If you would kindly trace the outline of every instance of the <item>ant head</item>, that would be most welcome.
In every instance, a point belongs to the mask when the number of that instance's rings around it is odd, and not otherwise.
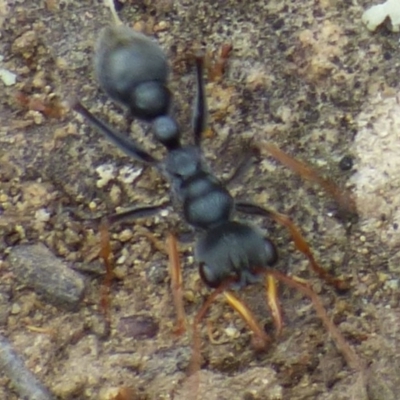
[[[199,263],[199,268],[202,279],[209,287],[217,287],[229,280],[234,281],[233,286],[242,287],[258,281],[258,276],[260,269],[269,267],[276,263],[278,257],[276,247],[270,240],[263,237],[260,232],[248,225],[239,222],[231,221],[227,221],[211,229],[206,231],[198,241],[196,247],[196,258]]]
[[[125,26],[111,26],[103,30],[97,43],[94,62],[96,75],[101,86],[111,98],[129,108],[133,116],[141,119],[150,120],[167,113],[171,100],[171,95],[166,85],[169,69],[166,57],[160,47],[148,37]]]

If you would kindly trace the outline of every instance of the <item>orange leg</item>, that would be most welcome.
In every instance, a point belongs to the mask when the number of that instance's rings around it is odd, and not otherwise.
[[[192,327],[193,331],[193,346],[192,355],[188,370],[188,375],[192,375],[199,371],[201,367],[201,342],[200,335],[198,330],[198,326],[204,317],[211,305],[218,295],[222,293],[232,282],[229,281],[228,283],[222,285],[218,288],[214,290],[205,302],[194,318]]]
[[[334,341],[337,347],[342,354],[349,366],[354,369],[362,372],[365,368],[363,363],[359,358],[355,352],[350,346],[339,330],[331,320],[328,315],[318,295],[304,282],[288,276],[274,269],[268,268],[266,273],[281,281],[287,285],[292,287],[298,290],[311,299],[312,302],[317,314]]]
[[[236,205],[236,209],[241,212],[251,215],[258,215],[268,217],[273,219],[277,222],[286,227],[290,233],[296,247],[300,251],[308,258],[311,267],[318,276],[329,284],[333,286],[338,290],[346,290],[350,288],[349,283],[342,279],[333,276],[320,266],[315,259],[310,247],[294,223],[285,215],[259,206],[251,203],[237,202]]]
[[[185,314],[182,295],[182,277],[176,238],[173,234],[169,234],[167,241],[167,250],[169,258],[169,267],[171,279],[171,288],[175,307],[177,314],[177,323],[174,332],[181,335],[185,329]],[[100,225],[100,231],[101,243],[100,256],[103,260],[106,269],[106,273],[102,288],[100,306],[108,325],[111,326],[110,304],[111,306],[110,295],[110,289],[113,278],[113,269],[110,259],[112,252],[111,252],[109,232],[109,224],[103,220]],[[146,230],[142,228],[141,233],[148,238],[155,247],[161,252],[165,252],[165,246]]]
[[[226,299],[232,308],[237,311],[242,318],[248,325],[254,334],[252,342],[254,346],[257,350],[264,350],[268,345],[271,341],[271,338],[267,335],[263,328],[262,329],[256,320],[254,315],[244,302],[238,298],[230,291],[225,291],[224,295]]]
[[[276,336],[280,336],[283,326],[282,313],[281,308],[279,302],[277,290],[277,285],[276,281],[272,275],[268,274],[266,276],[266,288],[268,305],[274,321]]]
[[[257,146],[265,150],[277,160],[294,172],[298,174],[304,179],[317,183],[324,189],[327,194],[334,198],[341,208],[350,212],[356,214],[356,206],[354,200],[350,194],[350,193],[340,188],[333,182],[320,176],[311,168],[305,164],[293,158],[271,143],[261,143]]]
[[[319,297],[311,288],[308,284],[299,279],[291,277],[271,268],[260,269],[260,272],[267,274],[267,284],[270,289],[271,279],[276,279],[298,290],[311,299],[317,314],[334,341],[338,349],[342,354],[349,366],[354,369],[361,372],[365,370],[365,365],[348,343],[339,330],[331,320],[328,315]],[[238,312],[253,331],[257,337],[261,339],[266,346],[270,340],[268,336],[259,326],[251,312],[243,302],[238,299],[230,292],[224,291],[231,285],[232,281],[227,281],[213,292],[208,298],[199,311],[196,316],[193,323],[193,349],[192,358],[189,367],[189,375],[196,373],[201,368],[201,347],[200,336],[198,330],[198,326],[210,307],[212,303],[219,294],[224,292],[224,294],[231,306]],[[280,308],[278,304],[277,309],[280,317]],[[278,322],[278,327],[282,326]],[[277,328],[278,332],[281,329]]]
[[[181,265],[180,263],[176,237],[171,232],[167,239],[167,247],[169,259],[169,268],[171,279],[171,289],[173,296],[174,303],[177,315],[177,320],[175,330],[176,335],[182,334],[185,330],[185,313],[183,304],[182,287],[182,278]]]
[[[277,222],[286,227],[289,231],[291,235],[295,245],[297,249],[301,252],[308,258],[311,267],[318,276],[329,284],[333,286],[340,291],[349,289],[349,283],[339,278],[334,277],[319,265],[315,259],[310,247],[296,226],[286,215],[273,211],[268,210],[271,217]]]
[[[271,341],[270,337],[267,335],[257,322],[253,314],[243,301],[234,296],[230,291],[226,291],[234,281],[233,279],[229,279],[212,292],[198,312],[193,322],[193,346],[192,357],[189,365],[188,374],[192,375],[201,369],[201,344],[200,335],[198,331],[198,326],[206,314],[211,305],[215,300],[217,296],[223,293],[228,302],[239,314],[242,318],[249,326],[254,333],[253,340],[254,346],[258,349],[265,349]]]
[[[112,265],[110,259],[112,253],[110,243],[109,227],[107,222],[102,221],[100,225],[100,233],[101,243],[100,256],[103,260],[106,270],[105,278],[102,287],[100,305],[100,307],[105,317],[106,323],[109,328],[111,324],[111,320],[110,307],[111,306],[110,293],[111,284],[114,276]]]

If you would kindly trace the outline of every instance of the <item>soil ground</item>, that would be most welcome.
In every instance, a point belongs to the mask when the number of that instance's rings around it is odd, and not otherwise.
[[[180,336],[173,335],[175,315],[169,284],[167,256],[148,239],[149,233],[163,242],[172,228],[188,238],[181,246],[185,309],[190,322],[210,291],[201,283],[193,257],[193,236],[172,209],[160,216],[115,225],[110,230],[116,278],[111,287],[111,333],[105,336],[104,321],[99,305],[103,278],[98,232],[78,217],[109,214],[134,205],[158,204],[168,199],[168,187],[156,171],[138,165],[108,143],[63,104],[75,95],[93,112],[123,132],[128,130],[124,111],[110,101],[95,81],[92,64],[93,47],[101,28],[113,22],[109,10],[99,1],[0,1],[0,6],[2,68],[17,74],[15,85],[1,85],[0,164],[0,328],[29,368],[57,398],[64,399],[247,399],[334,400],[357,399],[396,399],[400,390],[399,287],[399,213],[400,185],[398,180],[400,61],[399,35],[383,27],[371,34],[360,20],[370,1],[305,0],[301,1],[206,1],[182,0],[126,1],[119,15],[125,24],[145,31],[159,42],[171,62],[171,90],[185,142],[190,140],[190,118],[194,88],[194,73],[189,50],[203,43],[214,58],[227,42],[233,46],[222,79],[207,84],[210,129],[203,144],[205,155],[218,176],[230,173],[245,143],[272,142],[355,196],[359,219],[339,218],[335,202],[319,186],[305,181],[267,155],[231,191],[237,198],[247,199],[289,215],[301,230],[323,268],[350,279],[351,289],[340,295],[309,272],[307,259],[295,250],[285,229],[267,220],[248,218],[275,240],[281,258],[276,268],[307,279],[321,298],[331,318],[368,368],[364,378],[348,367],[309,303],[299,292],[280,286],[280,294],[285,322],[283,333],[266,352],[258,354],[251,347],[251,331],[221,297],[211,308],[207,320],[216,344],[209,340],[205,324],[201,325],[203,366],[201,372],[188,380],[186,372],[191,353],[190,331]],[[51,253],[42,252],[38,262],[78,271],[86,286],[84,300],[72,299],[73,308],[51,304],[24,281],[24,258],[18,267],[11,259],[26,244],[47,246]],[[255,285],[240,293],[265,328],[272,329],[262,285]],[[145,123],[133,122],[130,135],[160,158],[164,150],[153,141]],[[0,376],[0,399],[20,399],[9,376]]]

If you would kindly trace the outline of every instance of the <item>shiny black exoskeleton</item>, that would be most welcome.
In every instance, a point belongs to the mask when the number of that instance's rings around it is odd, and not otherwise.
[[[181,145],[179,128],[173,116],[169,114],[171,99],[166,83],[168,72],[167,60],[160,48],[149,38],[128,28],[119,26],[105,29],[98,43],[95,61],[96,72],[101,86],[112,98],[128,107],[132,116],[152,123],[152,130],[156,139],[166,147],[167,154],[164,160],[159,161],[140,147],[131,139],[115,131],[94,116],[79,101],[73,105],[74,110],[81,114],[109,140],[130,156],[137,160],[154,166],[165,173],[171,184],[171,190],[181,202],[185,221],[199,231],[195,254],[200,270],[200,274],[205,283],[211,287],[216,287],[230,279],[235,286],[242,287],[257,280],[260,269],[273,265],[277,260],[277,253],[273,243],[252,226],[234,220],[235,211],[262,215],[268,212],[250,203],[236,203],[223,183],[210,173],[203,160],[200,144],[206,121],[206,106],[203,76],[204,70],[202,57],[196,57],[197,94],[193,118],[194,145]],[[134,209],[123,215],[133,218],[159,212],[165,205]]]

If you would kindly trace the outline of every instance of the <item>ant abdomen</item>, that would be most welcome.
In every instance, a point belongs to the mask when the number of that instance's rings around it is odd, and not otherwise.
[[[224,282],[230,279],[233,283],[233,287],[239,288],[258,281],[260,271],[264,268],[269,267],[276,263],[278,256],[275,245],[268,239],[264,238],[261,233],[251,226],[235,221],[228,221],[206,231],[198,241],[196,247],[196,258],[199,263],[200,274],[203,281],[210,287],[218,287]]]
[[[133,117],[148,120],[167,114],[171,101],[171,95],[166,85],[169,72],[168,62],[165,55],[159,46],[148,37],[125,26],[113,26],[104,28],[97,42],[94,61],[96,77],[101,86],[112,99],[129,108]]]

